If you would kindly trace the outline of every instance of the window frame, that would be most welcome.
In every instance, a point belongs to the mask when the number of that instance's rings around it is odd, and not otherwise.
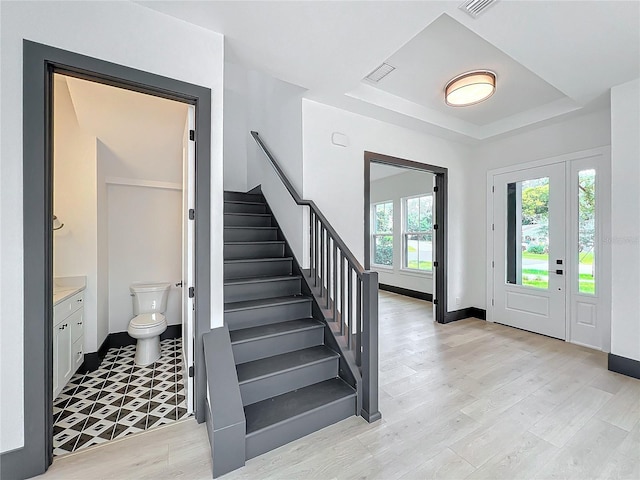
[[[433,276],[433,262],[430,269],[412,268],[408,266],[408,257],[407,253],[408,241],[407,237],[410,235],[431,235],[431,250],[433,253],[434,239],[434,232],[433,228],[425,231],[407,231],[408,212],[408,208],[407,204],[409,200],[424,197],[431,197],[431,212],[432,226],[435,222],[435,197],[433,192],[426,192],[401,198],[401,204],[402,216],[400,237],[401,235],[402,256],[400,269],[405,273],[420,275]],[[419,259],[418,264],[419,267]]]
[[[371,235],[370,258],[371,266],[380,269],[384,269],[393,270],[395,265],[394,261],[395,253],[395,240],[394,229],[393,229],[395,221],[395,207],[393,199],[371,203],[370,215],[371,217]],[[391,264],[389,265],[376,263],[375,259],[376,237],[380,237],[390,236],[392,243],[392,251]],[[376,212],[376,207],[379,205],[387,205],[391,204],[391,231],[378,233],[377,231]]]

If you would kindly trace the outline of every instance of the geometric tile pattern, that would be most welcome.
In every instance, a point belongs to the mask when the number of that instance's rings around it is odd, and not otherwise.
[[[62,455],[128,435],[173,422],[186,417],[186,403],[184,390],[181,339],[168,339],[161,342],[161,358],[153,364],[146,367],[134,366],[135,345],[109,349],[98,370],[85,374],[75,374],[54,402],[54,418],[53,433],[54,455]]]

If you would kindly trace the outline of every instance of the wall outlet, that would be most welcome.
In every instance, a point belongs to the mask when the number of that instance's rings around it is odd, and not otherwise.
[[[460,306],[461,305],[461,301],[460,297],[456,297],[455,300],[456,306]]]

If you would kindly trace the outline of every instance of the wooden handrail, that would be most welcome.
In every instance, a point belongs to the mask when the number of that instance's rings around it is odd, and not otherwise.
[[[363,267],[343,241],[314,202],[310,200],[306,200],[302,198],[286,176],[276,160],[256,131],[251,131],[251,135],[267,157],[281,180],[287,189],[296,204],[309,207],[324,226],[328,233],[336,242],[338,246],[345,256],[353,266],[360,277],[365,271]]]
[[[332,331],[335,336],[341,338],[344,349],[351,354],[360,374],[360,380],[357,380],[358,400],[361,415],[370,422],[380,419],[378,408],[378,279],[377,272],[364,269],[313,201],[303,199],[289,180],[280,166],[257,132],[251,130],[251,135],[264,153],[296,205],[309,207],[309,249],[308,254],[309,264],[308,279],[315,290],[316,300],[326,312],[325,319],[334,323],[335,327]]]

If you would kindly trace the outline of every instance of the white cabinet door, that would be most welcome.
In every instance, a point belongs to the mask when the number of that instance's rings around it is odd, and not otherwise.
[[[54,343],[53,347],[54,367],[54,399],[59,392],[71,377],[72,373],[71,338],[71,330],[68,318],[61,322],[61,323],[54,327]]]

